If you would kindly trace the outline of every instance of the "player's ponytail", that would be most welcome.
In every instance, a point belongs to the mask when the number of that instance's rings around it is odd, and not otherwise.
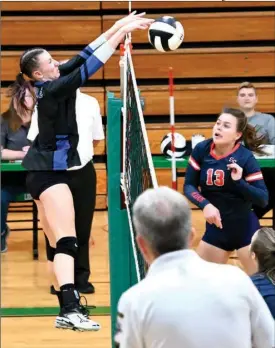
[[[260,135],[260,137],[257,133],[257,129],[248,123],[248,120],[244,112],[238,109],[230,108],[226,108],[222,111],[225,113],[231,114],[233,116],[237,119],[237,132],[241,132],[242,134],[241,138],[237,140],[239,141],[243,141],[245,146],[252,151],[258,154],[266,155],[265,151],[260,146],[267,143],[266,139],[264,135]]]
[[[35,48],[25,51],[21,56],[19,64],[20,68],[20,72],[16,76],[14,83],[9,87],[8,91],[8,95],[11,99],[10,105],[8,110],[4,112],[2,116],[7,119],[10,127],[14,132],[21,126],[22,122],[22,116],[32,112],[27,106],[25,102],[26,93],[27,89],[31,94],[34,101],[33,105],[35,105],[35,92],[33,86],[32,75],[35,70],[39,68],[39,55],[43,53],[45,49],[39,48]]]
[[[272,282],[275,286],[275,233],[274,229],[266,227],[262,227],[257,233],[251,244],[251,252],[255,253],[256,258],[258,263],[258,271],[265,274]]]

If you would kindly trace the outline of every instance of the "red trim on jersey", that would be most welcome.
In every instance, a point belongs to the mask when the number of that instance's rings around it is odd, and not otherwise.
[[[194,159],[191,155],[189,158],[189,162],[194,169],[198,171],[201,169],[199,165]]]
[[[216,143],[212,142],[210,148],[210,155],[217,160],[219,160],[225,158],[235,152],[239,148],[241,144],[240,142],[236,144],[232,150],[233,151],[231,151],[224,155],[220,156],[219,156],[214,153],[215,144]]]
[[[249,175],[245,177],[245,180],[249,182],[260,180],[263,180],[263,176],[261,170],[260,172],[256,172]]]

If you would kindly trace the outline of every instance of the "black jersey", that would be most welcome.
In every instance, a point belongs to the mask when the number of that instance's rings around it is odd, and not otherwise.
[[[190,157],[184,187],[184,192],[188,199],[202,209],[209,203],[213,204],[220,212],[222,218],[227,217],[234,219],[239,215],[244,214],[250,211],[252,204],[264,206],[268,203],[268,192],[265,185],[261,171],[258,164],[251,151],[239,143],[234,148],[231,153],[219,157],[213,152],[214,144],[212,139],[197,144]],[[234,181],[231,177],[231,172],[228,170],[227,165],[236,162],[243,170],[243,176],[240,180]]]
[[[23,161],[23,166],[30,171],[36,170],[40,171],[49,170],[66,170],[72,167],[82,165],[79,153],[77,147],[81,133],[79,135],[76,117],[76,90],[85,83],[91,75],[101,68],[114,52],[114,50],[102,36],[94,42],[85,47],[79,54],[64,64],[60,65],[60,77],[56,80],[41,82],[35,82],[37,94],[38,128],[39,132]]]

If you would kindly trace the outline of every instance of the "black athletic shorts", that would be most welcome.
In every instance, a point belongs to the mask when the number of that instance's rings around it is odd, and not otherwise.
[[[202,240],[209,244],[226,251],[231,251],[238,250],[249,245],[254,234],[260,227],[259,221],[252,210],[245,218],[233,219],[222,221],[223,226],[222,230],[213,224],[206,223],[206,230]]]
[[[26,180],[26,185],[28,191],[35,200],[39,200],[40,195],[47,189],[55,185],[60,184],[67,184],[71,190],[72,187],[77,187],[80,182],[88,182],[93,179],[96,180],[96,176],[94,166],[91,161],[82,168],[77,170],[63,171],[36,171],[28,172]]]

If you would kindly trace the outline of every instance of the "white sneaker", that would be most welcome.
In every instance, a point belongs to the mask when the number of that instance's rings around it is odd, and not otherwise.
[[[75,309],[67,313],[60,313],[60,315],[56,317],[55,324],[55,328],[69,329],[77,331],[96,331],[100,330],[101,326],[87,317],[82,314],[78,309]]]

